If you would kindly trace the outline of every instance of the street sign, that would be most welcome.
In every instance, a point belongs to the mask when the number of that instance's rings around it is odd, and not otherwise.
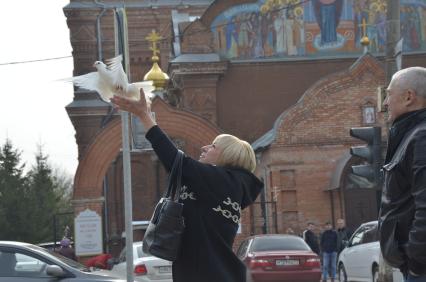
[[[84,256],[97,255],[103,253],[102,226],[101,217],[94,211],[87,209],[82,212],[81,211],[75,219],[75,251],[77,256]]]

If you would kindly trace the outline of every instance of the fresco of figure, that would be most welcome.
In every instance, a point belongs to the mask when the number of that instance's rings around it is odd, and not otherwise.
[[[377,23],[378,19],[378,13],[376,8],[372,8],[371,4],[370,7],[368,17],[366,21],[367,26],[366,27],[366,32],[369,39],[370,40],[369,49],[370,52],[377,52],[379,51],[378,40],[378,27]]]
[[[262,43],[261,31],[260,18],[261,17],[259,13],[252,13],[250,19],[251,32],[250,33],[250,47],[252,54],[252,56],[256,58],[263,57],[264,55]]]
[[[294,21],[293,30],[295,47],[297,48],[297,54],[300,55],[304,55],[305,53],[305,48],[304,43],[305,45],[305,40],[304,35],[305,37],[304,25],[303,14],[303,10],[301,7],[297,7],[299,8],[294,9]]]
[[[311,0],[314,1],[315,16],[321,32],[321,43],[322,45],[335,42],[337,41],[337,29],[340,19],[343,4],[343,0]]]
[[[410,47],[414,50],[420,48],[421,44],[420,39],[421,41],[421,34],[420,36],[421,29],[420,25],[421,25],[420,19],[416,9],[413,7],[409,7],[410,23],[410,30],[409,30],[411,38],[412,46]]]
[[[285,14],[284,10],[282,10],[277,13],[277,15],[274,20],[274,25],[276,36],[276,45],[275,49],[277,54],[281,55],[285,54],[287,48],[286,43],[286,36],[284,28],[285,26]]]
[[[287,41],[287,46],[288,54],[289,56],[293,56],[297,55],[297,50],[295,42],[295,39],[298,39],[296,34],[294,34],[294,29],[295,21],[293,12],[289,9],[287,12],[287,19],[285,29],[286,29]]]
[[[239,57],[248,57],[249,55],[249,43],[250,45],[249,39],[251,28],[249,18],[250,20],[250,15],[248,14],[242,14],[240,17],[240,22],[238,36],[238,51]]]
[[[379,51],[383,52],[385,51],[386,37],[386,9],[385,5],[381,5],[379,10],[378,13],[376,22],[377,28],[378,41]]]
[[[420,23],[420,33],[421,41],[425,46],[426,36],[426,8],[419,6],[417,9],[418,11]]]
[[[235,16],[228,23],[226,33],[226,43],[227,53],[229,58],[234,58],[238,56],[238,41],[237,34],[238,36],[239,23]]]

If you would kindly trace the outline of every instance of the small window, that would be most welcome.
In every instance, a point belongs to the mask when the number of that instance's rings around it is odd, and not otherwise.
[[[367,105],[363,107],[362,112],[363,124],[368,125],[375,124],[376,122],[376,111],[375,107],[370,105]]]

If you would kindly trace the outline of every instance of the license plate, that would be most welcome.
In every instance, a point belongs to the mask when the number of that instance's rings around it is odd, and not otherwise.
[[[276,265],[279,266],[290,266],[299,265],[299,260],[289,259],[285,259],[287,260],[276,260]]]
[[[172,271],[172,267],[170,266],[160,266],[159,269],[159,273],[171,273]]]

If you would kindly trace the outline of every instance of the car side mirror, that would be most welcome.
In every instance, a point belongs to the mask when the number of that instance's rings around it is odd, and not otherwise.
[[[56,265],[48,265],[46,269],[46,273],[51,276],[60,278],[66,276],[66,274],[62,268]]]
[[[345,248],[350,246],[350,244],[348,240],[343,240],[342,243]]]

